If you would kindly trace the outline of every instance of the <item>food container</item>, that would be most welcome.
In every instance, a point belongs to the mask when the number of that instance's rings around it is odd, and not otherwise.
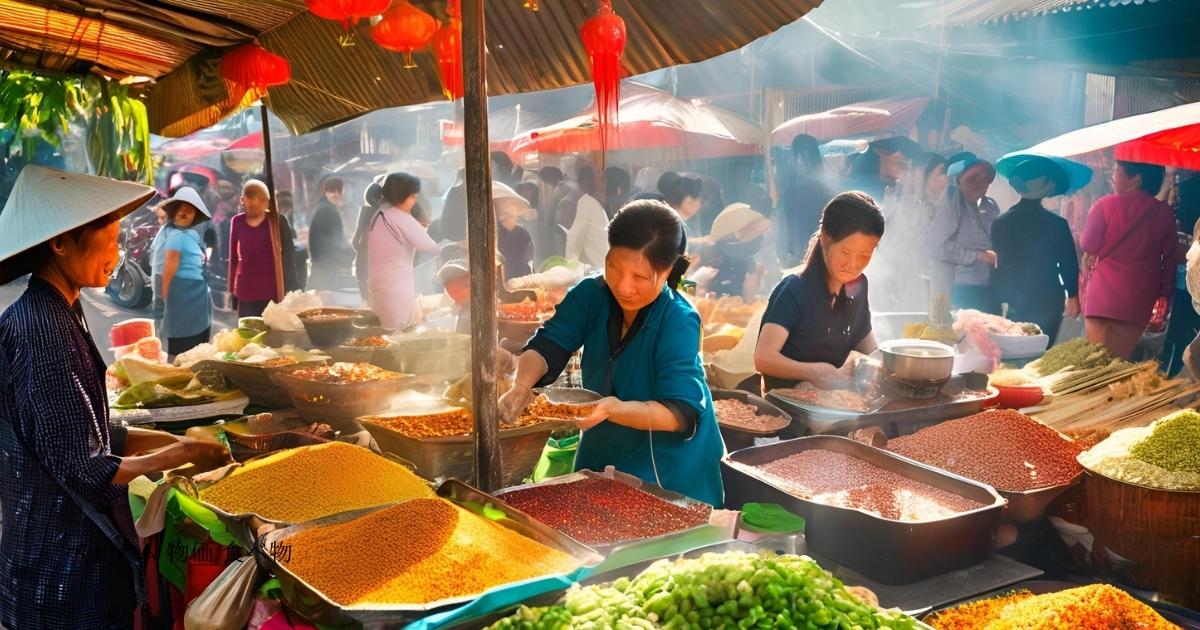
[[[906,584],[980,563],[989,557],[995,545],[997,531],[1005,502],[993,489],[985,485],[849,439],[831,436],[814,436],[745,449],[727,455],[721,463],[728,508],[738,509],[747,502],[777,503],[806,519],[806,536],[809,548],[872,579],[888,584]],[[940,519],[916,522],[890,520],[856,509],[830,506],[797,496],[779,486],[757,467],[793,454],[814,449],[831,451],[854,457],[907,478],[982,503],[981,507]]]
[[[779,421],[761,429],[731,422],[717,414],[717,422],[727,447],[730,451],[754,445],[755,438],[764,437],[774,437],[791,424],[792,417],[774,405],[759,397],[744,391],[734,390],[712,389],[713,400],[736,400],[756,407],[760,415],[778,417]]]
[[[882,343],[880,347],[881,360],[885,370],[892,378],[913,383],[939,383],[939,387],[951,378],[954,360],[954,350],[949,346],[933,341],[901,339]]]
[[[358,417],[384,413],[392,407],[392,400],[412,379],[411,375],[399,374],[390,379],[345,383],[323,383],[300,378],[289,372],[276,372],[270,376],[288,395],[294,408],[306,419],[313,421],[351,421]]]
[[[1014,387],[1004,386],[994,386],[998,394],[995,404],[1000,409],[1021,409],[1036,406],[1045,398],[1045,391],[1039,386],[1018,386]]]
[[[450,333],[397,334],[391,337],[392,344],[388,348],[377,350],[375,360],[379,366],[395,371],[415,375],[419,383],[443,383],[456,380],[471,370],[471,340],[469,335]]]
[[[1049,337],[1045,334],[1035,335],[1000,335],[992,334],[991,339],[1001,351],[1001,359],[1006,360],[1029,359],[1035,358],[1045,353],[1050,341]]]
[[[1025,524],[1035,522],[1041,519],[1050,503],[1081,481],[1083,475],[1082,471],[1068,483],[1020,492],[1014,491],[997,490],[998,494],[1008,502],[1004,512],[1004,521],[1019,524]]]
[[[686,508],[693,506],[702,506],[709,509],[709,515],[712,515],[712,508],[708,505],[658,486],[645,482],[633,475],[623,473],[611,467],[603,473],[586,470],[521,486],[507,487],[496,493],[496,498],[503,501],[505,494],[534,487],[550,486],[588,479],[610,479],[635,488],[671,504]],[[592,545],[593,549],[607,556],[620,549],[644,545],[651,546],[663,541],[689,538],[688,535],[710,526],[707,522],[698,526],[649,538],[629,540],[618,540],[606,545]],[[510,510],[518,511],[515,507]]]
[[[344,308],[325,308],[305,310],[298,315],[305,327],[305,331],[313,344],[319,347],[334,347],[349,339],[364,335],[370,327],[379,325],[379,318],[372,311]]]
[[[418,475],[428,479],[451,479],[468,480],[474,477],[474,434],[432,438],[415,438],[381,424],[378,416],[366,416],[358,419],[375,440],[381,451],[392,454],[411,464]],[[549,421],[543,423],[512,429],[501,429],[499,433],[502,465],[502,486],[520,484],[532,474],[551,435],[556,431],[573,428],[568,421]],[[426,415],[437,410],[418,411],[414,409],[406,409],[412,415]]]
[[[292,405],[291,399],[286,391],[271,377],[275,374],[286,372],[296,369],[326,364],[328,361],[310,361],[275,367],[265,367],[261,365],[233,361],[217,360],[207,360],[197,363],[194,369],[210,367],[219,371],[233,386],[242,391],[249,397],[250,404],[273,409],[284,408]]]

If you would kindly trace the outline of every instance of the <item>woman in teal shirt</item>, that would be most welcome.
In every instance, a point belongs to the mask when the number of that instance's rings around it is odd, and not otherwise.
[[[569,291],[551,319],[531,338],[519,360],[513,386],[500,400],[501,417],[510,423],[533,398],[532,388],[554,382],[574,352],[583,348],[581,364],[584,386],[604,396],[591,416],[576,423],[584,432],[576,462],[576,469],[602,470],[609,465],[647,481],[718,507],[724,502],[719,462],[724,450],[699,354],[701,326],[697,311],[674,289],[687,267],[684,227],[677,214],[661,201],[639,200],[626,205],[609,224],[609,249],[603,277],[589,277]]]
[[[162,270],[155,270],[155,292],[162,296],[164,308],[162,330],[158,331],[160,337],[166,339],[167,353],[173,357],[209,340],[211,329],[211,301],[209,288],[204,276],[205,252],[200,230],[194,229],[197,224],[209,219],[207,208],[197,192],[189,187],[182,187],[169,199],[161,204],[169,217],[162,229],[165,234],[162,247],[164,252]]]

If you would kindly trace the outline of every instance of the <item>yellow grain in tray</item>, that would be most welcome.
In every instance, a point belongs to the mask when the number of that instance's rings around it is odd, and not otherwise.
[[[289,523],[299,523],[338,513],[434,495],[428,484],[405,467],[361,447],[339,442],[329,443],[282,451],[237,469],[226,478],[200,492],[201,499],[231,514],[254,513],[271,520]]]
[[[416,499],[340,524],[304,530],[279,541],[290,548],[284,567],[342,606],[424,604],[444,599],[481,593],[495,586],[573,570],[579,564],[575,559],[440,499]]]

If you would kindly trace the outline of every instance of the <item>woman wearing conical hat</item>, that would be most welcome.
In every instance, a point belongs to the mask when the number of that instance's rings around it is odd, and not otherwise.
[[[153,188],[28,165],[21,173],[0,216],[0,285],[31,273],[25,293],[0,316],[0,506],[3,510],[3,533],[0,537],[0,624],[8,628],[132,628],[134,615],[145,596],[137,537],[130,514],[127,483],[144,474],[172,469],[189,462],[211,466],[229,460],[223,447],[157,432],[111,427],[104,381],[105,364],[83,318],[79,298],[82,287],[104,287],[118,259],[119,219],[152,197]]]

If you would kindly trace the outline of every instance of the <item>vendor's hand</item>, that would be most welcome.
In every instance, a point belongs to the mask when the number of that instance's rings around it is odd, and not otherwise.
[[[202,470],[209,470],[217,468],[233,463],[230,453],[221,443],[204,440],[200,440],[193,438],[185,437],[178,440],[184,447],[184,455],[186,460]]]
[[[513,424],[530,403],[534,400],[535,395],[532,389],[515,382],[510,389],[499,398],[498,407],[501,422],[506,425]]]
[[[1078,297],[1070,297],[1066,299],[1064,316],[1074,319],[1079,317],[1081,313],[1081,305]]]
[[[809,380],[817,388],[826,390],[847,389],[852,385],[853,375],[853,361],[847,361],[842,367],[838,368],[824,363],[818,364]]]
[[[995,251],[991,250],[983,250],[978,253],[977,256],[978,261],[992,267],[997,267],[997,255]]]
[[[504,380],[511,378],[516,369],[516,358],[514,354],[506,349],[498,346],[495,350],[494,357],[496,376],[498,380]]]
[[[577,419],[572,422],[582,431],[587,431],[605,420],[609,419],[621,402],[618,398],[609,396],[601,399],[597,403],[595,408],[591,414],[585,418]]]

